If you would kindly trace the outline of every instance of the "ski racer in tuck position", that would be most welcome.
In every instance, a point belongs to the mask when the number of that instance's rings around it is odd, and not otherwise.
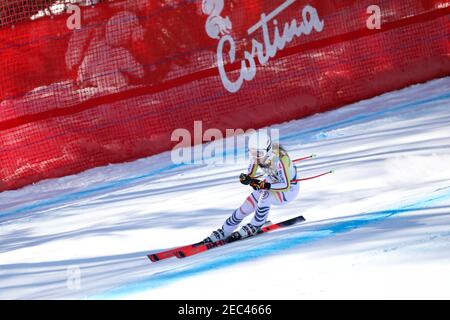
[[[264,132],[260,131],[255,133],[250,137],[248,147],[250,158],[250,164],[246,174],[242,173],[240,176],[240,182],[253,188],[254,190],[246,199],[242,205],[237,209],[233,213],[225,222],[222,227],[215,231],[202,242],[207,243],[213,243],[222,240],[226,240],[230,238],[239,239],[249,237],[257,234],[265,223],[268,217],[270,209],[272,205],[284,205],[290,202],[296,198],[299,192],[299,186],[298,182],[293,182],[297,177],[297,170],[286,151],[278,144],[272,144],[271,137]],[[238,231],[234,232],[238,227],[245,217],[255,212],[251,222],[241,227]],[[264,173],[258,176],[258,168]]]

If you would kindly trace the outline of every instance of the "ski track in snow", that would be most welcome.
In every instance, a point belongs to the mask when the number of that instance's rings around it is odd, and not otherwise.
[[[283,208],[273,207],[270,219],[275,222],[302,212],[308,222],[291,228],[213,250],[197,256],[180,260],[173,258],[152,265],[144,255],[164,248],[194,242],[218,226],[246,196],[248,190],[236,185],[236,173],[246,166],[243,149],[238,150],[239,159],[237,163],[222,165],[175,165],[170,162],[170,154],[166,153],[129,163],[93,169],[78,175],[45,181],[19,190],[0,193],[0,298],[150,298],[171,297],[169,290],[178,290],[177,298],[208,297],[200,292],[210,283],[230,274],[245,274],[250,265],[255,273],[267,272],[266,266],[282,269],[281,261],[292,256],[309,256],[312,248],[333,247],[333,241],[361,233],[352,244],[356,247],[368,245],[364,250],[336,261],[349,280],[352,271],[343,265],[349,261],[363,261],[364,268],[358,270],[364,275],[373,267],[368,261],[381,261],[383,256],[395,253],[395,259],[408,259],[406,252],[412,247],[425,245],[439,257],[437,266],[450,267],[450,255],[449,244],[450,232],[450,173],[448,167],[450,159],[450,78],[443,78],[364,101],[339,109],[307,118],[273,126],[281,130],[281,141],[294,157],[317,153],[318,158],[300,163],[301,176],[306,177],[334,168],[338,171],[333,175],[302,183],[300,195],[294,203]],[[335,292],[338,281],[326,283],[318,278],[322,273],[326,277],[333,273],[320,263],[322,257],[305,261],[313,267],[309,274],[319,282],[314,284],[301,277],[283,287],[283,293],[291,297],[342,297]],[[67,288],[68,268],[73,266],[81,270],[81,288],[77,290]],[[392,227],[400,217],[421,219],[409,228]],[[225,289],[221,297],[232,298],[235,287],[223,280]],[[387,223],[387,230],[394,230],[393,239],[383,240],[383,230],[376,227]],[[380,246],[369,247],[370,241],[358,243],[373,232]],[[419,262],[410,257],[411,269],[422,267],[425,262]],[[401,264],[395,260],[382,270],[395,270]],[[255,288],[241,293],[243,298],[253,298],[250,291],[259,296]],[[397,288],[391,290],[394,297],[409,293]],[[447,290],[436,290],[437,297],[450,297]],[[194,292],[184,284],[195,280],[197,288]],[[374,297],[384,297],[380,289],[371,291]],[[267,284],[280,288],[280,281],[273,280]],[[450,283],[449,279],[437,273],[443,283]],[[323,289],[316,293],[314,285]],[[304,286],[303,292],[295,285]],[[216,179],[223,180],[219,187]],[[268,262],[269,256],[277,258]]]

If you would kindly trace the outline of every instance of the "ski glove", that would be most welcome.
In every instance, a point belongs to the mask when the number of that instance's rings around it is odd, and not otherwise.
[[[255,190],[269,190],[271,185],[270,183],[253,178],[246,174],[242,173],[240,176],[240,182],[245,185],[249,185]]]
[[[252,179],[251,183],[250,181],[250,186],[255,190],[269,190],[271,186],[271,184],[267,182],[256,179]]]
[[[241,173],[240,178],[240,182],[245,185],[249,185],[253,179],[248,175],[243,173]]]

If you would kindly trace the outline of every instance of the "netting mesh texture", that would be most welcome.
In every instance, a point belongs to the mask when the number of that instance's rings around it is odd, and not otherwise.
[[[416,0],[398,1],[379,0],[377,4],[381,10],[381,30],[368,30],[366,23],[370,14],[366,11],[373,1],[341,0],[337,1],[223,0],[96,1],[96,5],[78,0],[81,16],[80,29],[70,30],[67,23],[74,14],[54,10],[61,2],[46,0],[16,0],[0,6],[0,190],[17,188],[43,179],[76,173],[97,166],[131,160],[168,150],[177,143],[170,140],[172,131],[179,128],[193,129],[194,121],[203,121],[203,129],[254,128],[299,118],[416,83],[450,74],[449,15],[449,1]],[[244,81],[234,94],[226,88],[219,73],[217,50],[222,37],[232,38],[235,45],[235,59],[230,58],[230,42],[226,42],[223,52],[226,75],[233,83],[239,78],[245,51],[252,52],[253,39],[264,44],[264,35],[261,28],[249,34],[249,29],[259,21],[262,13],[268,15],[285,4],[275,17],[280,30],[294,18],[300,23],[304,6],[309,5],[316,9],[318,16],[323,22],[323,30],[295,37],[263,65],[255,55],[256,70],[252,81]],[[272,38],[275,25],[272,19],[268,24]]]

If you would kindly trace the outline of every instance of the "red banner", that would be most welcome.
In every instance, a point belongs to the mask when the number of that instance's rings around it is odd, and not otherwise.
[[[43,179],[73,174],[93,167],[132,160],[168,150],[176,144],[169,139],[176,128],[193,129],[194,121],[203,121],[203,129],[257,128],[310,115],[413,84],[450,74],[450,2],[429,0],[379,1],[373,6],[373,1],[233,0],[134,0],[101,3],[93,7],[71,7],[70,11],[56,16],[13,21],[0,15],[0,191],[20,187]],[[30,5],[29,15],[35,15],[36,7]]]

